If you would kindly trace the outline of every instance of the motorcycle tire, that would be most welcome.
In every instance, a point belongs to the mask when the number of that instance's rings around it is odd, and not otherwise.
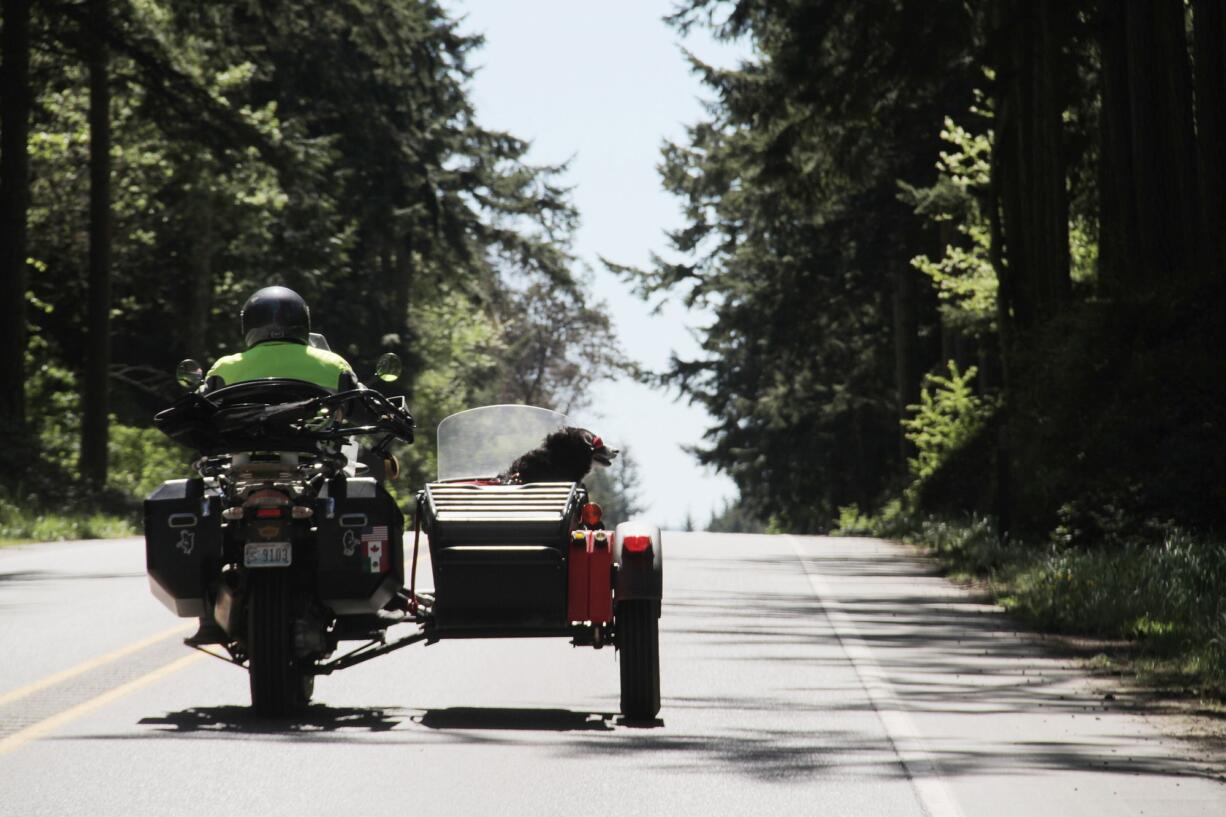
[[[657,602],[648,599],[618,602],[615,621],[617,647],[620,653],[620,703],[623,716],[630,721],[652,721],[660,710],[660,682]]]
[[[252,572],[249,583],[247,606],[247,642],[250,689],[252,706],[257,715],[264,717],[282,717],[299,711],[305,707],[313,691],[314,676],[301,670],[295,663],[293,636],[293,588],[287,571],[272,569]]]

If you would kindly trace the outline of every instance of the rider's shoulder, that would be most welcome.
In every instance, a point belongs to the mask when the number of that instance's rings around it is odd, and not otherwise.
[[[217,359],[214,363],[212,369],[215,370],[220,367],[236,364],[241,362],[243,358],[243,353],[239,352],[232,354],[223,356]]]
[[[307,346],[305,349],[307,355],[323,363],[345,369],[351,368],[348,362],[341,356],[333,352],[313,347]]]

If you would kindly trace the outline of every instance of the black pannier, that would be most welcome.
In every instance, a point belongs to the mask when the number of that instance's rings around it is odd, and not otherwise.
[[[394,500],[381,484],[370,478],[352,478],[330,482],[317,500],[315,517],[318,527],[317,554],[318,561],[317,588],[320,600],[338,615],[372,613],[383,608],[404,581],[403,516]]]
[[[169,609],[180,617],[204,616],[208,579],[221,569],[222,540],[220,496],[204,490],[203,479],[179,479],[165,482],[149,496],[144,505],[147,570],[154,595]]]

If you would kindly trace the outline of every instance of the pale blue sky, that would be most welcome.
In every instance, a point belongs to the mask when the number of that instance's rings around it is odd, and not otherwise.
[[[629,0],[602,4],[572,0],[446,0],[452,13],[466,16],[462,31],[485,34],[487,44],[472,60],[479,68],[471,89],[480,122],[487,127],[507,130],[534,143],[528,160],[545,165],[573,160],[566,178],[583,221],[574,245],[576,256],[595,270],[595,295],[608,303],[625,350],[631,357],[656,370],[665,366],[672,351],[688,357],[698,349],[688,330],[705,319],[669,301],[657,315],[623,283],[599,268],[598,255],[628,264],[645,265],[651,252],[665,250],[665,230],[681,225],[680,202],[663,191],[656,169],[663,140],[684,138],[684,126],[702,118],[700,82],[689,71],[681,46],[710,63],[734,64],[744,49],[715,42],[700,31],[683,40],[660,19],[673,7],[667,0]],[[679,526],[688,511],[699,525],[736,489],[728,478],[706,471],[681,447],[698,443],[710,420],[703,410],[637,384],[622,382],[598,388],[596,406],[573,419],[602,435],[613,445],[629,445],[641,466],[646,515],[664,526]]]

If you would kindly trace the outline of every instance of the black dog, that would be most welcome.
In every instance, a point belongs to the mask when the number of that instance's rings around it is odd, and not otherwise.
[[[543,482],[580,482],[590,470],[593,462],[608,466],[618,453],[616,449],[608,448],[598,436],[583,428],[566,427],[548,435],[541,446],[520,456],[499,479],[504,484]]]

